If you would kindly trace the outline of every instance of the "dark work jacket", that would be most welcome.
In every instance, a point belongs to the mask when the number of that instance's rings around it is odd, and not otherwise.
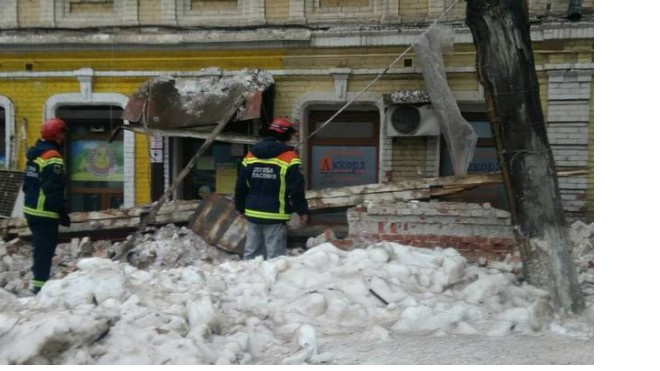
[[[24,199],[24,212],[25,216],[52,219],[58,220],[60,215],[68,213],[65,197],[66,179],[64,162],[61,153],[61,147],[55,142],[40,140],[27,151],[27,161],[23,185]]]
[[[236,209],[245,215],[249,221],[262,224],[283,223],[290,220],[292,212],[302,215],[307,215],[309,211],[307,202],[305,198],[305,184],[304,177],[301,171],[301,162],[293,148],[271,137],[267,137],[262,142],[255,144],[242,161],[235,189],[235,201]]]

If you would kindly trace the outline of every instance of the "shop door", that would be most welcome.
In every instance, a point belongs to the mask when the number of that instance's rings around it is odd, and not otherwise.
[[[124,178],[123,137],[121,130],[111,143],[108,142],[113,129],[123,124],[121,117],[122,108],[115,106],[80,106],[65,106],[57,109],[56,116],[64,120],[68,126],[67,143],[65,151],[68,180],[68,195],[70,211],[75,212],[87,212],[121,207],[123,203]]]
[[[307,169],[309,188],[318,189],[377,183],[378,177],[379,112],[375,111],[350,111],[342,113],[309,140],[309,148],[307,161]],[[309,223],[316,224],[346,224],[345,207],[337,210],[327,211],[320,211],[312,213]],[[307,133],[311,133],[321,127],[336,111],[311,111],[309,115]]]

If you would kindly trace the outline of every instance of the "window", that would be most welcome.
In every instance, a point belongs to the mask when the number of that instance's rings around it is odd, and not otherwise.
[[[123,207],[124,175],[123,130],[119,132],[112,142],[107,142],[113,130],[124,123],[121,118],[122,108],[115,106],[72,106],[59,107],[56,111],[56,116],[64,120],[67,124],[68,129],[65,153],[68,181],[68,196],[71,212],[93,211]]]
[[[344,23],[348,22],[357,23],[361,23],[368,22],[373,23],[382,22],[387,23],[400,21],[398,14],[399,4],[399,0],[304,0],[304,11],[306,20],[311,23],[321,22]]]
[[[307,177],[306,181],[311,189],[318,189],[377,183],[378,169],[378,153],[379,113],[375,111],[347,111],[342,113],[312,137],[309,142],[308,158],[305,162]],[[346,223],[345,207],[335,212],[313,212],[309,221],[313,224],[341,224]],[[312,111],[309,115],[307,131],[308,135],[320,128],[336,111]]]
[[[468,174],[492,172],[500,171],[499,159],[497,152],[496,145],[487,113],[483,112],[461,112],[462,116],[472,125],[479,138],[477,142],[473,158],[468,167]],[[509,209],[504,183],[498,184],[488,184],[479,186],[469,190],[445,197],[445,201],[483,203],[490,203],[493,207],[505,210]],[[454,174],[447,148],[443,141],[441,156],[441,161],[440,176],[449,176]]]
[[[212,193],[216,193],[228,195],[233,195],[238,171],[238,165],[242,160],[246,152],[245,145],[216,142],[214,142],[197,161],[188,175],[184,179],[181,191],[183,200],[203,199],[205,195]],[[184,167],[196,153],[204,142],[202,139],[196,139],[184,138],[182,148],[182,156]]]
[[[109,0],[42,0],[42,19],[51,19],[55,22],[55,26],[68,28],[89,27],[128,25],[138,25],[138,0],[123,0],[119,1]]]
[[[236,25],[257,24],[265,22],[265,18],[263,0],[176,0],[171,3],[172,9],[172,14],[175,15],[175,21],[177,25],[192,26],[198,26],[203,23],[205,26],[216,25],[226,26],[229,25]]]

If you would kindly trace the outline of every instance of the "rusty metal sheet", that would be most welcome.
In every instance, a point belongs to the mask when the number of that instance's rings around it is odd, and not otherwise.
[[[235,210],[233,200],[225,196],[213,193],[206,197],[200,204],[195,211],[189,222],[189,228],[208,243],[230,252],[242,255],[245,243],[247,232],[247,221]]]
[[[142,117],[143,112],[145,103],[145,98],[140,96],[136,96],[129,99],[122,113],[122,118],[131,122],[140,122]]]
[[[245,104],[242,110],[239,111],[238,116],[238,120],[250,120],[257,119],[261,117],[262,93],[261,91],[255,91],[257,92],[252,92],[246,100]]]

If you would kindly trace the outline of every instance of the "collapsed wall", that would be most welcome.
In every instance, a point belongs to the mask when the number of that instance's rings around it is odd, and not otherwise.
[[[437,247],[452,247],[469,259],[484,257],[498,260],[513,252],[516,243],[510,219],[510,212],[493,208],[488,204],[480,204],[433,201],[429,202],[410,201],[389,203],[379,202],[364,203],[348,210],[349,235],[343,243],[343,247],[375,241],[392,241],[411,246],[432,248]]]

